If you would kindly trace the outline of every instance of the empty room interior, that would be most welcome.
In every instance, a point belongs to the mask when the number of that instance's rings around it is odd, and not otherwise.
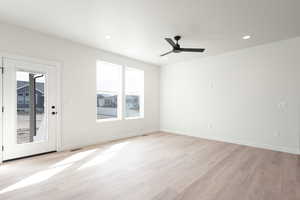
[[[7,200],[246,200],[300,200],[300,0],[125,0],[0,0],[0,107],[0,200]]]

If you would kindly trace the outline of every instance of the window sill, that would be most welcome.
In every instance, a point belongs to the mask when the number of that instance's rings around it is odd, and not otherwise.
[[[116,118],[102,119],[96,119],[97,124],[98,123],[109,122],[119,121],[126,120],[133,120],[144,119],[144,117],[140,117],[142,116],[138,117],[130,117],[122,119]]]
[[[96,119],[96,122],[99,123],[108,122],[121,121],[121,119],[117,118],[113,118],[109,119]]]
[[[142,116],[138,116],[140,117],[131,117],[125,118],[125,120],[129,120],[140,119],[144,119],[144,117]]]

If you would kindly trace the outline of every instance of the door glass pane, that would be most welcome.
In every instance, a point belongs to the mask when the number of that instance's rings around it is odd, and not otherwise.
[[[47,134],[45,108],[45,76],[44,74],[28,72],[20,71],[16,71],[16,78],[17,112],[17,144],[36,142],[47,140]]]

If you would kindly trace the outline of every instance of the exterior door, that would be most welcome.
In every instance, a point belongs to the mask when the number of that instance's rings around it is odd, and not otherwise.
[[[26,62],[19,60],[7,58],[3,58],[3,65],[4,69],[3,78],[3,103],[4,107],[3,124],[3,144],[4,148],[3,153],[3,160],[8,160],[43,153],[54,151],[56,150],[57,114],[56,110],[57,104],[57,72],[55,67],[41,64]]]

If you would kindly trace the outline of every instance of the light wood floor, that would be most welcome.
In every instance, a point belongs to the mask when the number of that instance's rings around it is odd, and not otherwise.
[[[0,199],[43,200],[120,200],[235,200],[300,200],[300,160],[298,156],[289,154],[225,143],[163,133],[133,138],[87,148],[74,152],[67,152],[57,153],[5,163],[0,168]]]

